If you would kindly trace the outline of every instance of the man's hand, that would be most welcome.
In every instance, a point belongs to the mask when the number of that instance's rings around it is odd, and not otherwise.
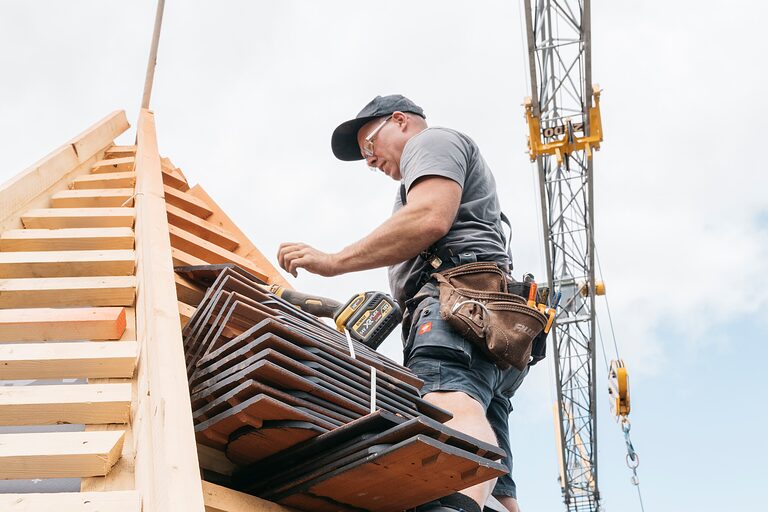
[[[298,268],[302,268],[309,272],[326,277],[336,276],[338,272],[334,255],[322,252],[304,243],[295,243],[287,242],[281,244],[278,251],[277,257],[280,267],[296,277]]]

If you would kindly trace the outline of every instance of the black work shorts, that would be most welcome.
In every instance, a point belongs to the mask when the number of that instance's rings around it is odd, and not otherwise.
[[[505,462],[509,469],[509,473],[499,477],[492,493],[495,496],[507,496],[516,497],[516,486],[511,476],[512,466],[508,421],[508,417],[512,410],[510,399],[521,384],[528,370],[520,371],[514,368],[501,370],[479,349],[459,335],[440,316],[436,288],[428,284],[421,290],[431,296],[422,299],[415,311],[405,346],[404,357],[405,364],[425,383],[421,391],[422,395],[435,391],[462,391],[484,406],[486,417],[496,436],[499,445],[507,454]]]

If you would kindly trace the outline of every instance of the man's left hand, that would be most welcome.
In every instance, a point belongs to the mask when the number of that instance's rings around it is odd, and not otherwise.
[[[339,274],[334,255],[322,252],[304,243],[295,243],[287,242],[280,245],[277,256],[278,262],[281,267],[295,277],[297,277],[297,269],[302,268],[309,272],[326,277],[330,277]]]

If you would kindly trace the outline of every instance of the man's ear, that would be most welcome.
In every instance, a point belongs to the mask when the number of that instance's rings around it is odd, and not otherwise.
[[[394,123],[396,123],[401,131],[407,127],[408,120],[408,116],[404,113],[399,111],[397,111],[392,114],[392,119]]]

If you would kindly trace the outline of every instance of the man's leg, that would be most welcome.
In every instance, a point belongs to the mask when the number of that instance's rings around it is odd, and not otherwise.
[[[454,417],[444,424],[450,427],[493,445],[497,445],[496,437],[486,417],[486,412],[483,405],[467,394],[459,391],[438,391],[425,394],[424,399],[453,413]],[[463,494],[473,499],[482,508],[495,485],[495,479],[459,491]]]

